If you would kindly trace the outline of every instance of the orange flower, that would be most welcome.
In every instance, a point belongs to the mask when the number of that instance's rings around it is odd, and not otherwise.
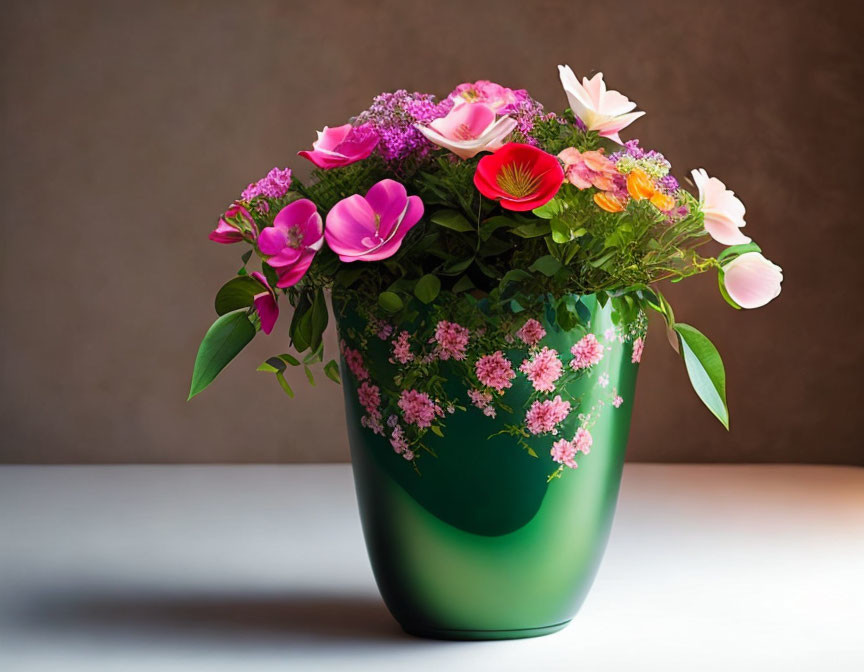
[[[625,208],[625,204],[617,197],[611,193],[607,192],[598,192],[593,195],[594,202],[602,209],[611,213],[622,212]]]
[[[670,211],[675,206],[675,199],[671,196],[658,191],[656,191],[650,198],[650,202],[661,211],[666,212]]]
[[[640,169],[636,168],[627,175],[627,188],[628,192],[633,199],[638,201],[650,198],[655,194],[655,188],[653,182],[645,172]]]

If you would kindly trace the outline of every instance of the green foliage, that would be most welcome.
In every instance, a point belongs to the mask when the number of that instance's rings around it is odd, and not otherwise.
[[[196,357],[188,399],[192,398],[204,390],[216,377],[255,336],[256,330],[248,318],[244,308],[220,316],[209,328],[201,343]]]
[[[214,302],[217,315],[222,315],[243,308],[253,306],[254,295],[266,291],[258,281],[248,276],[244,275],[233,278],[219,289]]]
[[[680,338],[681,352],[692,386],[708,409],[718,418],[725,428],[729,430],[729,417],[726,399],[726,388],[725,371],[722,360],[716,348],[706,336],[691,326],[678,322],[673,328]]]

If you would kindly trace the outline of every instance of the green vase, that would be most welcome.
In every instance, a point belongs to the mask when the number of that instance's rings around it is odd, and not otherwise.
[[[578,403],[560,428],[560,436],[570,437],[585,420],[579,413],[592,413],[590,454],[579,455],[578,468],[565,468],[559,478],[548,478],[558,468],[549,455],[555,436],[529,437],[522,443],[508,433],[493,435],[525,418],[525,402],[533,390],[524,375],[518,374],[505,397],[514,414],[500,413],[493,419],[470,406],[447,417],[444,438],[427,433],[426,443],[436,456],[423,454],[416,471],[392,449],[387,437],[376,434],[360,425],[364,410],[357,399],[357,384],[342,359],[342,371],[353,472],[365,540],[378,587],[390,612],[408,633],[424,637],[470,640],[525,638],[548,634],[564,628],[579,609],[595,577],[610,531],[621,478],[638,367],[632,363],[633,340],[607,340],[602,362],[567,386],[566,393]],[[370,338],[365,359],[372,379],[383,380],[395,374],[387,343]],[[598,337],[614,329],[611,304],[601,307],[593,296],[580,299],[591,312],[590,331]],[[586,331],[557,331],[547,322],[544,344],[566,354]],[[359,322],[348,312],[337,318],[340,335]],[[506,354],[516,369],[528,353],[515,345]]]

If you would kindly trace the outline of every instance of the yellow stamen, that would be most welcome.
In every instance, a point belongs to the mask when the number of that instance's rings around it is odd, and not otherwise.
[[[541,175],[533,176],[531,172],[530,167],[524,164],[507,164],[502,167],[496,178],[497,184],[503,191],[515,198],[523,198],[533,193],[541,181]]]

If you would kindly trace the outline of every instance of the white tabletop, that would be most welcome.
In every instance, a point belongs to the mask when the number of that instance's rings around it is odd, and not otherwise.
[[[355,670],[490,670],[669,671],[864,670],[864,469],[787,466],[687,466],[628,464],[612,537],[596,583],[580,613],[562,633],[532,640],[465,643],[428,641],[403,635],[380,601],[365,554],[349,466],[152,466],[0,467],[0,670],[160,671]]]

